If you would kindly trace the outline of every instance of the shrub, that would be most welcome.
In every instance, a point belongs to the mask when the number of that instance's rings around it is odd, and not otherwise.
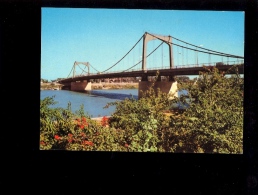
[[[131,98],[127,98],[123,101],[119,101],[107,104],[107,106],[116,106],[116,109],[109,120],[110,127],[112,127],[116,129],[120,129],[124,131],[126,143],[128,144],[129,151],[159,151],[158,146],[160,141],[159,132],[161,128],[168,127],[169,123],[165,116],[164,111],[171,107],[171,103],[168,98],[168,94],[162,93],[159,89],[155,92],[152,85],[145,93],[144,91],[141,99],[137,100],[132,97]]]
[[[110,118],[105,117],[98,123],[85,114],[82,106],[75,114],[71,112],[71,105],[69,102],[67,109],[55,108],[49,108],[50,105],[54,104],[54,97],[48,97],[40,101],[40,149],[53,149],[72,150],[95,151],[124,151],[147,152],[147,151],[158,152],[209,153],[228,153],[237,154],[242,153],[243,143],[243,97],[244,81],[239,75],[236,67],[233,67],[236,74],[228,78],[216,68],[210,69],[200,73],[199,78],[195,83],[191,82],[179,82],[180,90],[187,90],[189,93],[169,101],[169,94],[165,94],[158,90],[155,92],[152,85],[143,95],[141,99],[137,100],[132,97],[124,100],[110,103],[106,106],[116,106],[116,109]],[[173,110],[169,115],[164,111],[171,110],[171,106],[176,103],[181,104],[189,103],[190,106],[184,110]]]
[[[181,89],[189,90],[190,107],[178,118],[171,117],[171,123],[170,121],[171,131],[167,134],[170,150],[176,152],[194,152],[217,153],[242,153],[243,143],[243,92],[244,82],[237,72],[237,67],[233,67],[235,74],[229,78],[228,78],[216,68],[211,69],[207,69],[207,72],[201,72],[200,77],[195,84],[187,83],[182,83]],[[186,96],[184,96],[176,101],[185,102]]]
[[[52,149],[59,150],[71,150],[94,151],[128,151],[124,137],[124,131],[114,129],[108,127],[108,117],[103,117],[100,124],[95,121],[90,119],[91,118],[84,113],[83,105],[79,110],[74,113],[71,112],[71,105],[72,104],[68,103],[68,109],[56,108],[51,108],[48,106],[55,104],[54,97],[48,97],[40,101],[40,150],[48,150]]]

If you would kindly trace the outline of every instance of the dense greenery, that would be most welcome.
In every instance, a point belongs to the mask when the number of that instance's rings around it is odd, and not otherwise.
[[[48,80],[46,79],[41,79],[41,82],[44,83],[48,83]]]
[[[92,89],[137,89],[138,87],[138,83],[115,83],[113,84],[114,83],[110,84],[112,83],[98,85],[97,83],[97,85],[94,83],[92,83]]]
[[[49,108],[49,106],[54,104],[54,97],[48,97],[40,101],[40,149],[46,150],[51,149],[67,150],[104,151],[126,151],[126,147],[122,144],[123,132],[108,127],[108,118],[103,117],[100,123],[90,119],[84,112],[83,106],[81,106],[81,109],[75,113],[71,113],[71,104],[69,103],[67,109],[57,108]]]
[[[244,82],[235,69],[235,73],[231,78],[227,78],[215,68],[200,73],[199,79],[194,83],[178,80],[180,88],[188,91],[188,95],[181,96],[172,100],[168,98],[170,94],[165,94],[158,90],[155,92],[152,86],[148,91],[144,92],[142,98],[138,100],[132,98],[128,98],[122,101],[112,102],[106,106],[116,106],[116,109],[110,118],[104,117],[99,123],[85,114],[82,106],[80,110],[72,114],[70,102],[67,109],[55,108],[49,108],[50,104],[54,104],[54,97],[41,100],[40,111],[40,149],[47,149],[81,150],[98,151],[155,151],[160,152],[223,153],[242,153],[243,141],[243,92]],[[184,110],[178,110],[172,109],[172,105],[177,104],[185,104],[187,100],[190,106]]]
[[[181,152],[232,153],[242,153],[243,141],[243,96],[244,82],[237,72],[237,67],[234,67],[236,74],[231,76],[231,78],[226,77],[215,68],[204,73],[201,73],[200,77],[195,84],[181,83],[181,89],[185,89],[189,91],[190,107],[178,118],[171,117],[170,126],[173,130],[169,132],[169,137],[175,141],[169,143],[170,147],[172,147],[175,152]],[[182,96],[179,101],[185,102],[186,97]]]

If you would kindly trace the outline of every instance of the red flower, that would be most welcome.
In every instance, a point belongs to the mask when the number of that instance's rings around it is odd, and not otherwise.
[[[82,129],[86,126],[88,126],[88,122],[87,124],[86,119],[84,116],[82,119],[83,120],[77,119],[76,118],[77,124],[79,127],[80,128]]]
[[[68,139],[68,142],[71,143],[72,141],[72,139]]]
[[[69,138],[70,137],[74,136],[72,134],[68,134]]]
[[[93,146],[93,142],[89,141],[84,141],[84,144],[88,145]]]
[[[57,140],[61,139],[59,138],[62,138],[57,135],[56,135],[53,137]]]
[[[87,136],[85,134],[85,133],[82,132],[80,135],[83,137]]]
[[[40,142],[41,145],[45,145],[45,142],[43,141]]]
[[[125,147],[129,147],[129,146],[126,142]]]
[[[104,126],[108,125],[108,119],[105,115],[104,117],[102,117],[101,121],[101,125]]]

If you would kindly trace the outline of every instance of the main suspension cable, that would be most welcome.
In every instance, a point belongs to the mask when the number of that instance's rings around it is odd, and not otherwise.
[[[165,42],[161,41],[163,42],[157,47],[149,54],[145,57],[147,58],[155,51]],[[136,64],[129,68],[121,72],[124,72],[131,69],[137,65],[142,62],[142,60],[140,61]]]
[[[83,71],[81,74],[81,76],[84,71],[85,72],[87,73],[87,71],[85,71],[86,66],[83,70],[79,65],[77,66]],[[89,75],[89,72],[88,73]]]
[[[134,50],[134,48],[141,40],[144,36],[144,34],[131,49],[117,62],[113,65],[107,69],[101,72],[103,73],[109,70],[115,66],[116,65],[128,55],[132,50],[133,48]]]
[[[184,48],[194,51],[198,51],[202,53],[205,53],[219,56],[223,56],[235,58],[239,58],[243,59],[245,58],[241,56],[237,56],[235,55],[229,54],[218,52],[211,50],[208,51],[214,51],[212,52],[207,52],[191,48],[180,45],[167,41],[165,41],[168,44],[170,44],[178,46],[182,48]],[[151,34],[154,37],[162,41],[163,41],[165,40],[163,40],[156,36]],[[194,47],[204,49],[206,49],[201,47],[196,46]],[[195,45],[190,44],[193,46]],[[208,50],[207,48],[206,50]]]
[[[95,71],[100,72],[96,69],[89,63],[90,67],[94,69]]]
[[[174,37],[172,37],[172,38],[181,42],[189,45],[194,47],[199,48],[203,50],[205,50],[216,53],[220,54],[229,55],[230,57],[230,55],[234,56],[236,55],[228,54],[224,53],[212,50],[205,48],[195,45],[189,43],[181,40]]]
[[[74,66],[73,66],[70,72],[67,77],[68,79],[71,73],[74,68]]]

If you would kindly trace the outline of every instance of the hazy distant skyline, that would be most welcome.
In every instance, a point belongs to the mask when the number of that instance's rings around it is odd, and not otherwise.
[[[67,77],[73,65],[74,61],[88,62],[100,71],[107,69],[128,52],[131,48],[145,32],[163,35],[169,35],[193,44],[210,49],[240,56],[244,56],[244,12],[230,11],[190,11],[168,10],[145,10],[137,9],[133,10],[121,9],[102,9],[80,8],[42,8],[41,41],[41,78],[51,80]],[[134,53],[133,58],[140,58],[141,50]],[[180,60],[176,59],[175,63]],[[153,47],[150,43],[150,47]]]

